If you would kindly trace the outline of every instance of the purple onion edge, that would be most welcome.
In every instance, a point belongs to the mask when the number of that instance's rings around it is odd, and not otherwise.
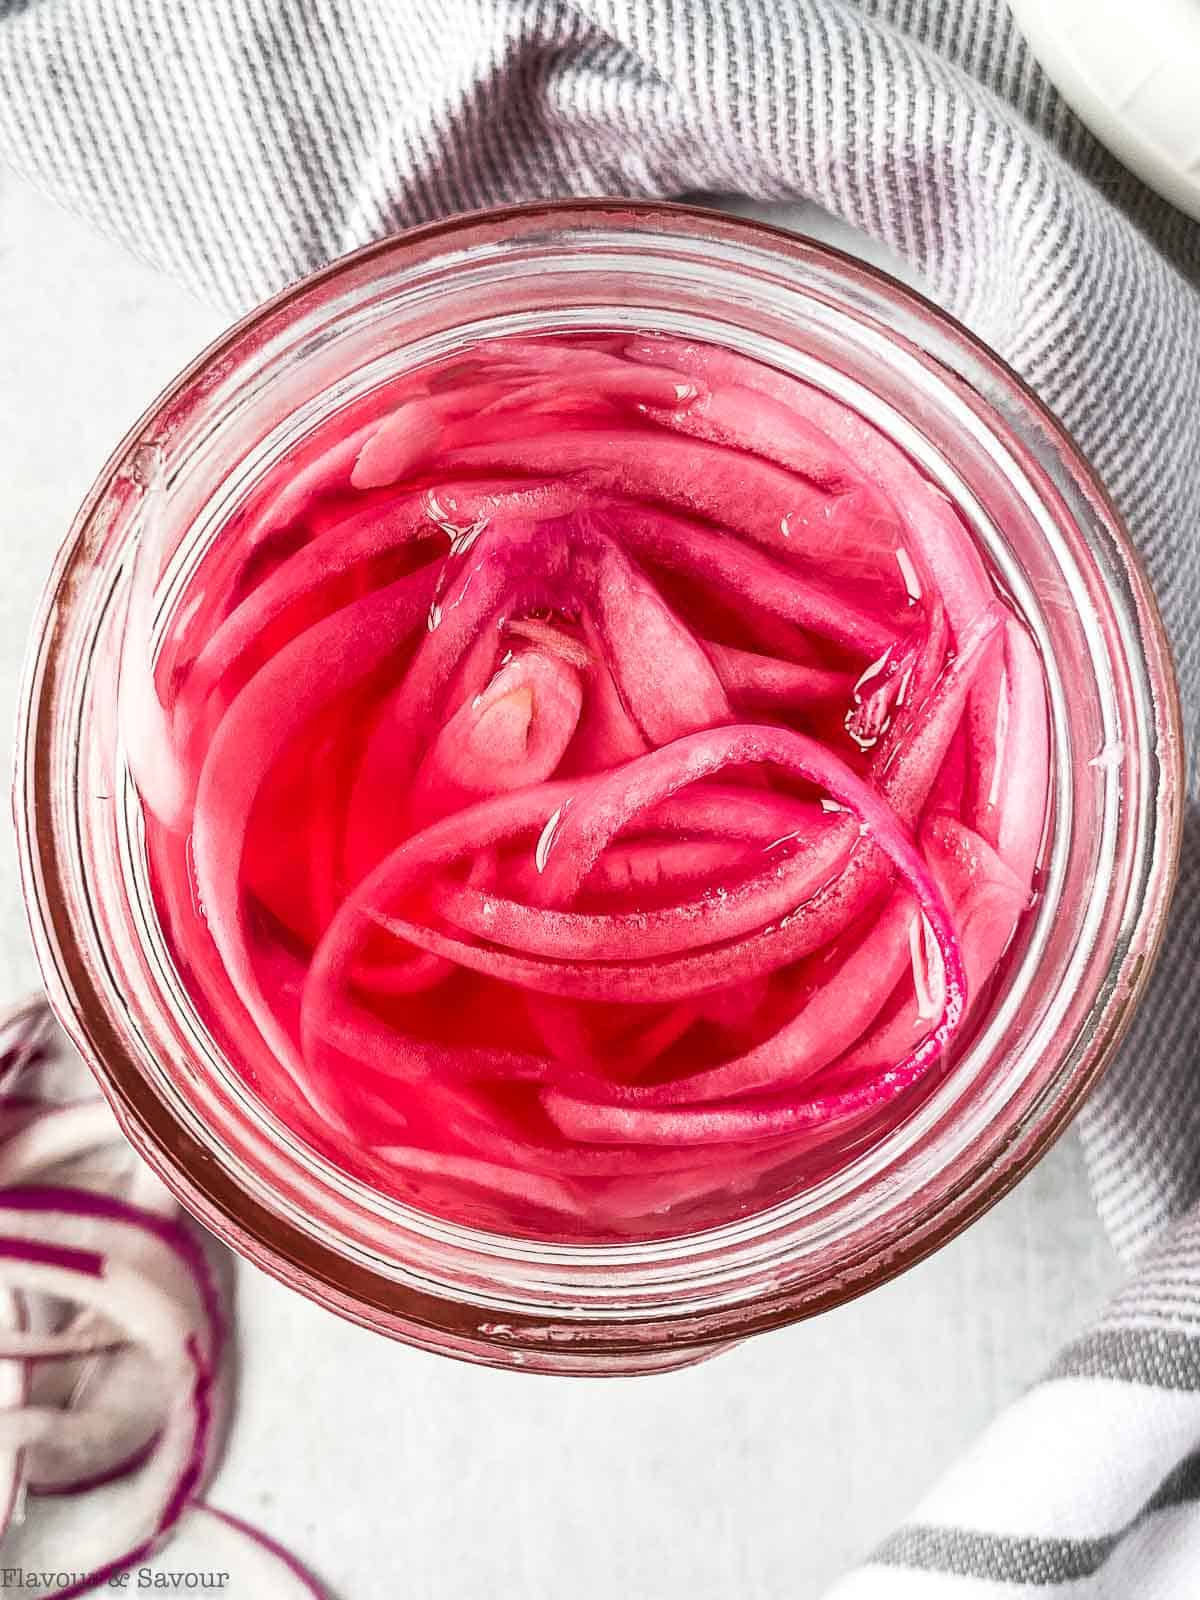
[[[197,1502],[200,1508],[263,1547],[273,1555],[308,1588],[315,1600],[333,1600],[331,1593],[299,1559],[270,1535],[234,1514],[211,1505],[206,1502]]]
[[[106,1486],[132,1474],[146,1464],[157,1449],[161,1440],[162,1430],[160,1426],[144,1441],[124,1457],[91,1475],[65,1481],[40,1482],[30,1476],[26,1476],[26,1487],[29,1493],[40,1498],[55,1498],[84,1493]]]
[[[139,1227],[174,1251],[188,1269],[196,1285],[213,1337],[212,1366],[217,1368],[227,1336],[224,1314],[208,1260],[197,1239],[184,1224],[143,1210],[113,1196],[61,1186],[30,1185],[7,1189],[0,1193],[0,1211],[19,1210],[50,1212],[109,1220]]]
[[[197,1416],[192,1447],[173,1488],[166,1499],[155,1530],[135,1547],[88,1574],[67,1588],[54,1591],[60,1600],[71,1600],[92,1592],[136,1563],[155,1553],[191,1503],[207,1469],[212,1419],[211,1396],[216,1371],[200,1356],[194,1337],[188,1339],[188,1352],[194,1364],[196,1377],[190,1402]]]

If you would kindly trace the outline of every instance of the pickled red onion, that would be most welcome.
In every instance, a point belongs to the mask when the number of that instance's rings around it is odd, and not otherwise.
[[[157,677],[185,785],[161,817],[147,787],[147,839],[167,935],[202,1013],[257,1089],[329,1159],[397,1195],[458,1220],[545,1235],[604,1239],[706,1224],[766,1200],[818,1154],[829,1167],[903,1118],[993,980],[1032,893],[1046,814],[1050,748],[1038,653],[953,504],[889,438],[838,399],[734,353],[677,339],[615,332],[494,340],[396,380],[298,449],[295,487],[280,466],[217,537],[167,633],[169,655]]]

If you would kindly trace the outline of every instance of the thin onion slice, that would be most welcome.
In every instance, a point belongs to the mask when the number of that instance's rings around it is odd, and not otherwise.
[[[160,1365],[171,1399],[156,1447],[143,1466],[106,1490],[102,1507],[86,1517],[72,1504],[68,1523],[71,1568],[78,1576],[65,1586],[55,1583],[29,1593],[68,1597],[85,1594],[151,1551],[172,1528],[204,1478],[210,1441],[213,1371],[204,1348],[212,1336],[197,1308],[188,1309],[133,1267],[102,1251],[79,1249],[57,1242],[57,1228],[44,1228],[37,1212],[20,1214],[20,1236],[0,1238],[0,1284],[19,1291],[48,1295],[92,1308],[121,1326],[131,1340],[147,1350]],[[61,1571],[66,1534],[61,1517],[48,1513],[9,1527],[5,1559],[30,1573]]]
[[[329,1593],[297,1559],[267,1533],[232,1514],[205,1503],[194,1503],[186,1511],[166,1552],[150,1567],[162,1566],[165,1575],[185,1571],[229,1573],[229,1592],[237,1600],[272,1600],[333,1600]]]
[[[0,1018],[0,1040],[7,1058],[3,1104],[28,1103],[27,1114],[0,1143],[0,1523],[6,1567],[23,1569],[23,1595],[87,1594],[145,1559],[182,1526],[183,1544],[172,1549],[172,1563],[229,1570],[264,1600],[329,1600],[319,1583],[266,1534],[194,1499],[214,1464],[214,1401],[227,1331],[215,1281],[197,1237],[177,1220],[177,1205],[158,1179],[131,1154],[103,1100],[46,1103],[36,1092],[45,1078],[77,1095],[83,1065],[67,1050],[44,1001],[36,1000]],[[199,1539],[204,1561],[189,1561],[189,1540]],[[120,1193],[89,1187],[97,1182],[118,1183]],[[48,1574],[40,1589],[29,1582],[33,1574]]]
[[[107,1104],[100,1098],[44,1110],[37,1113],[16,1133],[0,1144],[0,1188],[26,1183],[48,1170],[98,1148],[119,1141],[120,1137]]]
[[[478,938],[535,955],[585,960],[646,960],[740,937],[793,911],[833,877],[853,848],[847,829],[828,822],[799,839],[792,849],[774,852],[762,872],[716,895],[708,893],[697,899],[663,909],[620,913],[580,913],[523,905],[486,891],[474,890],[444,881],[434,887],[430,902],[436,913]]]
[[[680,340],[592,334],[493,342],[389,384],[344,417],[356,454],[336,438],[329,493],[255,548],[233,585],[214,555],[208,643],[192,617],[168,637],[166,681],[202,710],[185,745],[195,817],[191,836],[158,843],[171,938],[259,1086],[332,1156],[387,1188],[463,1190],[468,1215],[519,1223],[521,1200],[576,1236],[592,1216],[616,1235],[637,1226],[619,1194],[643,1162],[647,1206],[741,1193],[738,1173],[770,1174],[823,1138],[864,1129],[938,1061],[959,1030],[1015,898],[981,847],[948,837],[941,822],[971,827],[1014,882],[1031,881],[1040,844],[1038,797],[1022,823],[1018,767],[1045,790],[1048,754],[1037,655],[947,497],[852,407],[747,359]],[[388,577],[416,597],[394,652],[365,661]]]
[[[19,1504],[22,1484],[23,1459],[20,1447],[15,1445],[8,1448],[0,1447],[0,1541],[4,1540],[6,1532]],[[0,1414],[27,1403],[29,1392],[29,1370],[24,1360],[0,1358]],[[9,1286],[0,1286],[0,1327],[6,1340],[19,1339],[26,1330],[26,1307],[21,1293]]]

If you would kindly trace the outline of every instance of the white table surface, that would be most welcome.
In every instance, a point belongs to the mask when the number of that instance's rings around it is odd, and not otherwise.
[[[965,1235],[896,1282],[823,1318],[755,1341],[689,1372],[640,1380],[548,1379],[476,1369],[395,1345],[343,1323],[241,1263],[236,1277],[241,1389],[237,1421],[211,1499],[265,1525],[350,1600],[808,1600],[877,1541],[1003,1403],[1016,1395],[1110,1292],[1119,1270],[1091,1208],[1076,1140],[1069,1135],[1029,1178]],[[54,549],[111,446],[166,381],[222,326],[223,318],[0,171],[0,718],[11,727],[27,625]],[[30,988],[36,975],[20,903],[10,829],[0,836],[0,997]]]

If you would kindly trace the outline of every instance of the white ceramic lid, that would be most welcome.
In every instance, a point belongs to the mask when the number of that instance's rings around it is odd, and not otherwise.
[[[1011,0],[1012,10],[1037,59],[1071,107],[1106,146],[1137,175],[1181,209],[1200,220],[1200,0]]]

